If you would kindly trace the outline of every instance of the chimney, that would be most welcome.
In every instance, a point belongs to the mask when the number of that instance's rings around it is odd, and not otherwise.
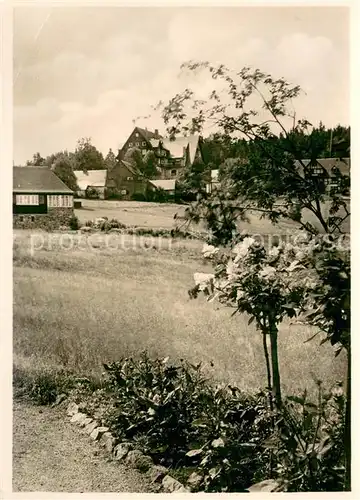
[[[158,139],[159,137],[159,133],[158,129],[155,129],[155,138]]]

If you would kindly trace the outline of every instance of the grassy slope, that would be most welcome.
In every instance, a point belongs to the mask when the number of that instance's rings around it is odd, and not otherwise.
[[[20,231],[14,251],[14,349],[17,361],[31,357],[33,363],[44,362],[67,366],[84,373],[101,371],[101,363],[122,356],[129,356],[145,349],[155,356],[169,356],[173,359],[185,358],[191,361],[214,362],[213,373],[220,379],[247,389],[265,385],[264,363],[260,335],[244,316],[230,317],[231,311],[200,299],[191,302],[186,291],[192,286],[192,276],[195,271],[208,271],[201,260],[195,258],[196,252],[193,242],[180,242],[178,248],[160,250],[135,248],[127,251],[105,249],[99,242],[99,248],[91,252],[86,249],[70,251],[60,250],[57,244],[52,243],[52,249],[46,248],[29,255],[29,237]],[[280,343],[280,361],[284,387],[288,392],[312,385],[312,375],[327,381],[333,381],[342,378],[346,366],[342,358],[334,359],[332,351],[327,345],[319,347],[316,340],[306,344],[302,343],[313,333],[308,327],[287,324],[281,328]]]

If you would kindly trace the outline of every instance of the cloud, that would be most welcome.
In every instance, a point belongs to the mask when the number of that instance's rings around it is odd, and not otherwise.
[[[222,62],[237,69],[249,64],[278,77],[283,76],[295,84],[300,84],[306,92],[296,103],[298,113],[317,123],[321,120],[326,124],[349,123],[348,103],[349,69],[345,12],[330,10],[305,9],[291,15],[292,9],[194,8],[158,9],[155,16],[154,9],[74,9],[54,9],[49,21],[44,25],[36,43],[35,39],[40,27],[48,17],[49,9],[36,9],[37,14],[31,14],[35,9],[18,9],[15,18],[15,74],[19,72],[14,88],[14,133],[16,162],[25,162],[36,150],[45,155],[57,150],[74,148],[78,137],[91,136],[95,145],[105,153],[110,147],[114,150],[124,142],[131,131],[134,117],[148,115],[152,106],[161,99],[166,100],[189,85],[203,98],[207,97],[216,82],[205,74],[196,76],[179,75],[180,64],[189,58]],[[163,124],[157,114],[150,120],[140,120],[139,125],[163,129]]]

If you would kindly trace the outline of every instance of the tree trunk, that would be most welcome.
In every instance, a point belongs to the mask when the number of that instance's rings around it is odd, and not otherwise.
[[[267,340],[266,333],[262,331],[263,341],[263,346],[265,359],[266,363],[267,377],[268,390],[269,400],[269,407],[272,412],[273,410],[273,406],[272,387],[272,383],[271,370],[269,354],[267,344]]]
[[[271,355],[272,372],[273,390],[273,396],[277,410],[281,407],[282,403],[281,392],[280,377],[278,357],[278,344],[277,340],[278,336],[278,330],[276,326],[272,320],[270,323],[270,332],[269,330],[270,335]]]
[[[347,381],[346,398],[345,421],[345,435],[344,439],[345,451],[345,491],[351,491],[351,349],[349,344],[347,351]]]

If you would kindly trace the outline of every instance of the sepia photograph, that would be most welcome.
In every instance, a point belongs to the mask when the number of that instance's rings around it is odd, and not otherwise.
[[[136,6],[21,4],[13,6],[13,150],[12,205],[13,253],[12,492],[83,493],[305,493],[353,491],[352,462],[350,300],[350,6]]]

